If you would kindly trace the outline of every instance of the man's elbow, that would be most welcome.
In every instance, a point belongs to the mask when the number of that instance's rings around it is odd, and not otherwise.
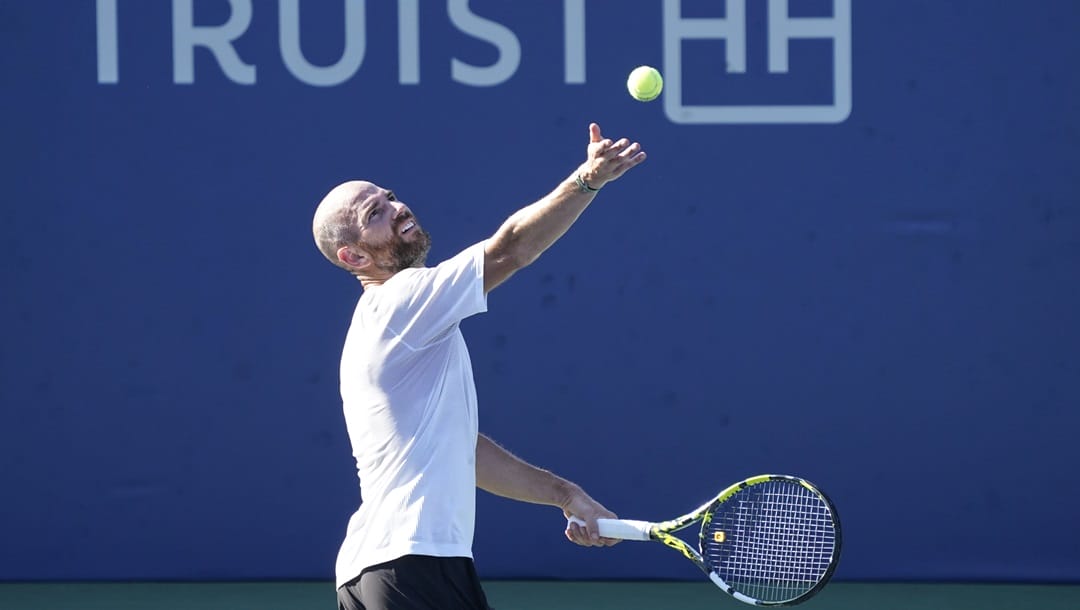
[[[533,252],[519,239],[513,236],[509,236],[496,243],[487,253],[487,259],[492,268],[499,271],[503,275],[508,276],[534,262],[538,257],[538,253]]]

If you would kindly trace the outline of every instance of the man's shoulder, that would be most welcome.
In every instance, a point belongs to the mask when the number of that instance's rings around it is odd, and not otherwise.
[[[411,267],[399,271],[379,286],[366,290],[360,304],[367,307],[378,308],[396,307],[403,304],[414,303],[447,291],[454,292],[454,286],[459,286],[458,290],[471,290],[466,287],[477,281],[482,282],[484,260],[483,255],[484,241],[468,247],[449,258],[433,266]]]
[[[477,260],[482,264],[483,260],[485,247],[488,240],[484,240],[466,247],[456,254],[438,264],[433,268],[439,268],[444,266],[461,265],[465,265]]]
[[[432,266],[416,267],[403,270],[393,277],[402,276],[401,284],[417,283],[429,279],[443,277],[457,277],[464,278],[468,277],[467,271],[475,270],[479,276],[482,272],[484,263],[484,242],[479,242],[464,249],[450,257]]]

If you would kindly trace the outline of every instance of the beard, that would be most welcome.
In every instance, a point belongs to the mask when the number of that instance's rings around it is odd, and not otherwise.
[[[418,225],[413,230],[416,234],[408,241],[402,238],[400,234],[395,234],[390,244],[386,246],[384,250],[389,261],[378,264],[379,268],[392,273],[396,273],[407,268],[423,266],[431,246],[431,239],[429,234]]]

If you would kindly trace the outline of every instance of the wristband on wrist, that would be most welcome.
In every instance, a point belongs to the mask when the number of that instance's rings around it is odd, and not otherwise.
[[[578,187],[579,191],[589,193],[594,193],[600,190],[599,188],[595,188],[586,183],[579,173],[575,177],[575,181]]]

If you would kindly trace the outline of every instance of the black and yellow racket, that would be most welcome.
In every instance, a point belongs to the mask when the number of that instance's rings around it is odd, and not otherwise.
[[[831,501],[816,486],[798,477],[783,475],[758,475],[731,485],[698,509],[670,521],[654,522],[617,519],[598,519],[599,534],[604,537],[627,540],[655,540],[679,551],[697,565],[720,588],[742,602],[762,606],[793,605],[807,600],[825,586],[835,570],[841,550],[841,529],[837,513]],[[699,551],[685,541],[671,534],[700,521]],[[583,525],[583,521],[572,516],[570,521]]]

